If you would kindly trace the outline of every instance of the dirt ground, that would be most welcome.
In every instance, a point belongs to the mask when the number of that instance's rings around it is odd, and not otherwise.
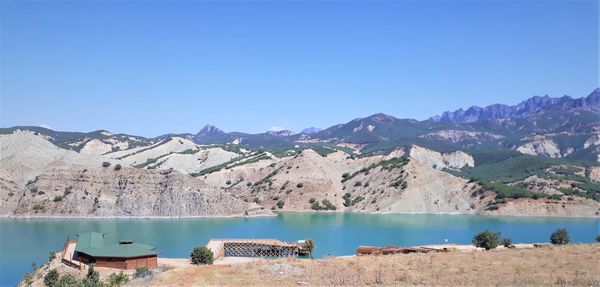
[[[332,258],[320,260],[287,259],[275,260],[263,260],[231,265],[191,266],[175,268],[155,275],[152,279],[130,281],[131,286],[324,286],[341,286],[376,285],[413,286],[417,285],[442,286],[600,286],[600,244],[594,245],[571,245],[559,247],[552,246],[533,249],[502,249],[487,251],[418,254]]]

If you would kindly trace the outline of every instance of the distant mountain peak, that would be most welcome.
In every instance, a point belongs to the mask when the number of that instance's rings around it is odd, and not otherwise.
[[[289,130],[276,130],[278,131],[270,130],[272,131],[267,131],[268,134],[276,136],[282,136],[282,137],[294,135],[295,133],[293,131]]]
[[[577,110],[600,111],[600,89],[595,89],[590,95],[584,98],[574,99],[569,96],[565,96],[558,98],[554,98],[547,95],[541,96],[535,96],[525,100],[515,105],[494,104],[486,107],[471,106],[465,110],[461,108],[454,111],[445,111],[442,115],[433,117],[428,120],[433,121],[444,121],[462,123],[468,123],[480,120],[489,120],[514,119],[527,117],[544,110],[559,110],[566,111]]]
[[[209,136],[225,134],[226,133],[222,130],[212,125],[208,124],[207,123],[197,134],[197,136]]]
[[[391,123],[397,120],[398,119],[393,116],[382,113],[377,113],[367,117],[370,119],[376,122],[385,123]]]
[[[313,127],[309,127],[304,129],[299,133],[304,134],[312,134],[317,133],[323,130],[321,128]]]

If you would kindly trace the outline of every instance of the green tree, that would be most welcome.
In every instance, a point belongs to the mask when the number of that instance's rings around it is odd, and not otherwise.
[[[486,230],[474,236],[472,243],[477,247],[483,248],[487,250],[493,249],[497,247],[501,236],[501,233],[497,232],[492,232],[488,230]]]
[[[117,164],[114,166],[114,170],[118,171],[119,170],[123,167],[119,164]]]
[[[312,258],[312,252],[314,251],[315,245],[314,241],[310,239],[306,239],[308,240],[305,240],[304,247],[307,251],[308,252],[310,257]]]
[[[108,282],[108,286],[113,287],[117,287],[121,286],[125,284],[129,281],[129,276],[123,273],[122,269],[119,273],[113,273],[109,275]]]
[[[566,228],[560,228],[558,229],[550,235],[550,241],[552,244],[559,245],[564,245],[569,243],[570,239],[567,231]]]
[[[57,270],[55,269],[51,269],[44,277],[44,284],[49,287],[54,287],[57,283],[59,279],[59,274]]]
[[[151,271],[146,267],[138,267],[140,268],[136,268],[135,272],[133,276],[135,277],[133,278],[143,278],[151,274]]]
[[[213,264],[213,252],[209,249],[207,247],[201,246],[203,247],[195,247],[190,255],[191,259],[191,263],[197,265],[203,265],[207,264],[208,265]]]
[[[511,238],[502,238],[500,242],[500,244],[507,248],[514,248],[515,246],[513,245],[512,240]]]
[[[93,265],[90,265],[90,266],[86,275],[86,277],[79,283],[84,287],[99,287],[103,286],[102,282],[100,281],[100,277],[99,272],[95,271]]]
[[[77,283],[77,279],[74,276],[70,274],[66,274],[66,275],[60,277],[60,278],[58,281],[54,286],[55,287],[69,287],[76,286],[78,282]]]
[[[280,209],[284,207],[285,203],[283,200],[279,200],[277,203],[277,207]]]

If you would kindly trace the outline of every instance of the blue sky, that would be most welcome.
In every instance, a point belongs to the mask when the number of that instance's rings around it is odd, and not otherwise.
[[[1,1],[1,85],[0,120],[3,127],[18,125],[47,125],[57,130],[88,131],[100,129],[149,136],[172,132],[196,132],[208,122],[228,131],[262,132],[272,127],[283,127],[297,131],[309,126],[326,127],[379,112],[402,118],[424,119],[442,112],[472,105],[513,104],[535,95],[583,97],[599,86],[598,1],[485,1],[271,2],[159,2],[65,1],[59,2]]]

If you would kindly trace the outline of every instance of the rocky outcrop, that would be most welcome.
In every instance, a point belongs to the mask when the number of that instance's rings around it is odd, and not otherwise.
[[[459,130],[441,130],[434,132],[430,133],[420,136],[422,138],[435,139],[448,141],[456,143],[469,140],[480,141],[495,140],[503,138],[503,136],[485,132],[479,132]]]
[[[410,157],[415,160],[421,162],[430,166],[436,169],[441,170],[445,168],[456,169],[460,169],[466,166],[475,166],[475,162],[472,156],[466,153],[461,151],[457,151],[448,153],[441,153],[418,146],[414,145],[410,151]]]
[[[561,156],[560,149],[556,143],[552,139],[542,138],[524,144],[515,149],[519,152],[524,154],[545,156],[553,158],[560,158]]]
[[[19,201],[15,210],[2,210],[3,215],[32,216],[72,216],[127,217],[131,216],[142,217],[165,216],[171,217],[206,216],[242,216],[246,214],[262,213],[256,204],[244,202],[231,194],[207,185],[203,181],[175,171],[157,171],[129,168],[115,169],[111,167],[89,167],[64,164],[49,168],[41,173],[33,182],[27,185],[27,191],[15,196]]]
[[[584,142],[583,148],[586,149],[590,147],[596,146],[600,145],[600,134],[595,134]]]

